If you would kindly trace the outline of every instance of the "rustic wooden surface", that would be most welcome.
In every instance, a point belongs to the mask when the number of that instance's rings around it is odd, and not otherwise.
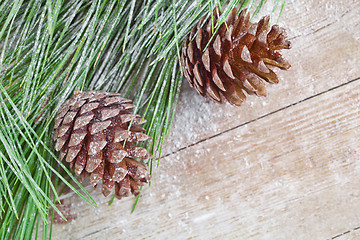
[[[172,132],[167,140],[160,166],[154,173],[151,189],[145,187],[135,213],[130,212],[134,199],[125,199],[108,206],[109,198],[104,199],[98,190],[93,190],[88,184],[87,189],[99,203],[98,208],[92,208],[72,193],[64,194],[63,199],[73,220],[64,224],[54,224],[53,239],[338,239],[360,239],[360,118],[360,1],[338,1],[292,1],[287,2],[280,24],[289,29],[289,36],[293,44],[293,50],[284,53],[292,64],[292,68],[286,72],[280,72],[280,85],[268,85],[268,94],[266,98],[249,97],[247,102],[240,108],[210,103],[198,96],[184,83],[181,98]]]

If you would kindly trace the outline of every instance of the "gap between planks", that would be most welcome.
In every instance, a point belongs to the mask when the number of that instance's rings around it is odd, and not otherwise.
[[[328,68],[320,68],[315,70],[311,69],[311,71],[306,69],[305,70],[303,75],[299,75],[301,80],[308,80],[307,76],[311,76],[314,79],[316,79],[316,86],[319,92],[315,91],[313,95],[309,96],[305,93],[303,99],[295,98],[295,102],[291,104],[285,105],[286,101],[291,102],[292,100],[288,97],[280,96],[280,90],[276,89],[272,89],[273,95],[279,95],[280,98],[286,100],[279,107],[271,109],[268,113],[264,112],[258,112],[261,114],[256,114],[250,118],[246,119],[247,121],[239,125],[233,126],[229,129],[222,129],[219,133],[211,134],[211,136],[203,136],[200,140],[198,139],[193,143],[189,144],[185,144],[185,147],[178,148],[174,151],[170,151],[170,153],[165,155],[162,159],[169,156],[180,152],[183,154],[184,150],[192,147],[197,146],[201,143],[209,141],[219,136],[224,135],[229,132],[236,130],[242,127],[258,121],[267,117],[269,117],[287,109],[291,109],[300,103],[305,102],[318,96],[323,95],[331,91],[345,86],[351,83],[355,82],[359,80],[359,78],[354,78],[359,76],[357,70],[354,70],[353,74],[341,77],[338,73],[345,74],[347,69],[344,66],[348,64],[342,63],[342,58],[335,64],[339,63],[335,69],[332,69],[333,73],[329,75],[329,72],[326,72]],[[350,28],[349,22],[351,22],[358,24],[356,17],[353,21],[350,21],[347,13],[353,11],[347,10],[343,13],[341,17],[347,15],[346,18],[341,20],[337,19],[330,24],[325,22],[320,18],[328,16],[322,12],[314,19],[313,17],[307,18],[299,16],[298,18],[296,14],[300,14],[295,12],[295,16],[291,10],[297,8],[293,7],[290,11],[286,11],[284,17],[289,17],[288,21],[283,21],[293,25],[290,30],[297,27],[299,29],[295,29],[295,33],[301,32],[301,35],[294,34],[296,38],[301,37],[303,38],[307,36],[312,35],[316,33],[314,38],[304,40],[298,44],[305,48],[305,57],[304,54],[304,49],[298,51],[298,54],[295,54],[297,59],[301,61],[303,58],[303,61],[298,64],[304,66],[309,66],[307,57],[312,56],[308,54],[313,48],[311,48],[308,52],[306,48],[310,48],[314,44],[318,45],[318,48],[322,49],[324,55],[329,56],[324,52],[328,52],[331,49],[337,46],[342,46],[341,44],[339,45],[331,44],[334,43],[333,34],[337,34],[343,32],[340,30],[349,27],[350,29],[344,36],[349,36],[349,33],[351,38],[355,28]],[[333,233],[332,239],[339,240],[354,233],[354,230],[359,228],[347,228],[352,230],[350,231],[343,231],[347,229],[342,229],[337,235]],[[103,234],[109,231],[103,228],[95,231],[90,231],[86,238],[90,236],[103,236]],[[341,52],[343,57],[345,55],[350,51],[346,48],[341,48],[339,52]],[[346,38],[340,41],[338,37],[335,42],[340,43],[349,43]],[[324,60],[328,65],[333,63],[327,58],[322,59],[320,55],[320,60]],[[358,55],[356,52],[352,52],[352,56],[356,59]],[[355,61],[354,64],[349,64],[355,69],[358,61]],[[353,10],[358,11],[358,8],[355,4],[351,9]],[[298,87],[293,90],[292,93],[302,90]],[[310,15],[311,11],[305,12],[300,15]],[[290,81],[291,86],[290,90],[294,88],[293,83],[296,81]],[[129,201],[126,201],[127,206],[122,208],[126,210],[126,207],[130,206]],[[323,90],[329,86],[335,86],[327,90]],[[292,1],[291,0],[290,5],[295,5],[296,2]],[[342,82],[348,79],[353,79],[353,80],[343,83]],[[326,78],[330,78],[332,79],[329,84]],[[323,31],[327,31],[327,35],[323,36],[324,35]],[[305,81],[305,86],[302,85],[301,87],[308,87]],[[311,42],[310,46],[305,44]],[[299,71],[303,71],[303,69],[299,68]],[[293,72],[287,76],[295,74]],[[355,15],[353,12],[350,17]],[[298,196],[299,199],[304,196]],[[326,19],[333,20],[332,18],[328,18]],[[281,156],[274,156],[275,158]],[[302,24],[301,20],[303,20],[303,24]],[[89,189],[93,189],[90,186]],[[330,40],[326,38],[331,38]],[[298,55],[301,53],[303,55]],[[311,27],[314,26],[314,29]],[[296,21],[293,19],[297,19]]]
[[[360,76],[347,82],[341,84],[337,86],[331,88],[327,90],[313,95],[304,99],[288,105],[286,106],[256,118],[248,121],[236,126],[219,133],[215,134],[211,136],[200,140],[192,144],[190,144],[177,150],[165,155],[160,158],[161,159],[168,157],[177,153],[185,150],[189,148],[217,137],[224,134],[232,131],[239,128],[267,117],[280,112],[287,109],[295,106],[301,103],[305,102],[314,98],[328,93],[334,90],[344,87],[349,84],[353,83],[360,80]],[[346,235],[351,233],[360,229],[360,225],[359,227],[353,228],[349,230],[334,236],[334,237],[330,238],[331,240],[336,239],[340,237],[345,237]]]
[[[346,237],[346,235],[351,233],[358,234],[360,233],[360,231],[359,233],[360,227],[357,227],[352,229],[337,235],[331,238],[331,240],[335,239],[339,239],[340,240],[340,238]]]
[[[174,144],[166,144],[162,152],[163,156],[184,147],[240,124],[271,112],[333,87],[360,76],[358,65],[360,57],[359,53],[360,40],[356,26],[359,22],[360,5],[355,5],[350,2],[345,3],[340,7],[325,9],[314,17],[311,11],[295,11],[303,8],[303,3],[299,3],[290,1],[291,8],[286,11],[284,17],[290,35],[293,39],[293,48],[290,52],[284,51],[285,58],[289,60],[293,66],[287,71],[279,73],[281,84],[273,85],[267,84],[268,95],[265,99],[250,95],[241,108],[235,108],[228,104],[222,105],[206,102],[202,97],[194,95],[194,90],[189,87],[187,83],[184,84],[172,130],[167,140]],[[310,1],[309,5],[316,9],[323,7],[322,2]],[[329,1],[330,6],[336,4],[335,1]]]
[[[312,112],[311,117],[317,116],[317,112],[322,112],[326,119],[332,119],[337,120],[333,117],[337,117],[339,116],[335,112],[331,113],[331,112],[337,110],[329,108],[330,105],[337,103],[336,100],[330,100],[341,96],[348,96],[344,94],[348,94],[351,93],[351,89],[355,89],[359,86],[359,82],[356,80],[359,80],[360,78],[356,78],[346,83],[342,84],[327,91],[325,91],[303,100],[298,103],[290,105],[286,108],[291,112],[296,113],[301,115],[299,116],[302,117],[305,116],[309,113],[307,113],[302,110],[307,109]],[[338,189],[342,189],[342,185],[338,185],[338,183],[337,182],[333,182],[332,179],[328,179],[326,176],[324,184],[322,184],[318,185],[322,188],[316,189],[315,187],[317,186],[311,187],[314,189],[308,192],[299,191],[300,195],[297,195],[296,198],[288,197],[288,199],[280,197],[275,198],[271,197],[273,196],[271,192],[267,192],[267,197],[269,201],[266,203],[270,205],[270,208],[262,206],[258,209],[256,210],[261,211],[266,215],[264,216],[277,217],[272,213],[267,211],[273,211],[270,209],[278,209],[279,205],[290,206],[301,206],[301,201],[304,197],[314,199],[318,199],[313,195],[321,194],[321,191],[322,193],[324,189],[329,189],[331,190],[327,190],[331,195],[338,192],[337,191]],[[130,226],[130,227],[140,223],[145,220],[141,220],[142,218],[143,217],[149,214],[152,216],[160,209],[165,208],[165,212],[167,210],[166,206],[169,207],[166,202],[159,202],[157,206],[153,209],[151,210],[150,206],[142,206],[150,212],[142,214],[142,216],[138,216],[140,218],[138,219],[135,218],[137,216],[131,216],[135,219],[128,223],[130,224],[134,224]],[[297,124],[301,126],[305,125],[306,129],[302,131],[306,134],[302,136],[309,137],[311,141],[312,139],[312,142],[308,144],[317,143],[318,137],[317,129],[312,130],[310,126],[308,126],[306,119],[301,118],[297,122]],[[193,203],[186,207],[190,208],[185,211],[190,211],[191,214],[194,214],[193,220],[195,224],[199,224],[195,221],[200,220],[198,221],[205,220],[200,218],[203,217],[209,217],[209,215],[201,215],[201,213],[205,211],[204,210],[203,208],[199,209],[194,207],[198,207],[199,206],[194,203]],[[103,230],[95,231],[93,232],[95,233],[90,236],[97,238],[96,237],[104,236],[105,232],[115,236],[120,233],[117,231],[121,231],[116,229],[118,225],[116,222],[112,222],[112,223],[108,229],[109,230]],[[323,133],[320,137],[320,141],[324,142],[322,146],[324,146],[328,143],[325,141],[330,141],[331,143],[333,137],[329,136],[328,138],[328,134],[332,133],[332,130],[336,130],[336,128],[330,127],[330,129],[326,128],[323,129]],[[300,102],[306,105],[308,100],[312,99],[312,101],[310,101],[310,105],[315,103],[314,99],[315,97],[319,97],[321,102],[328,103],[326,106],[329,106],[325,109],[320,106],[324,106],[320,103],[316,103],[318,104],[316,109],[305,107],[299,104]],[[343,230],[341,234],[336,234],[332,233],[330,234],[334,236],[331,238],[339,239],[344,236],[347,236],[348,234],[352,234],[354,229],[358,229],[358,227],[347,228],[352,230],[350,231],[345,231],[346,229]],[[278,123],[277,127],[286,127],[285,130],[288,129],[292,131],[292,134],[296,133],[296,129],[291,122],[291,119],[286,121],[284,125]],[[348,114],[353,117],[350,123],[343,127],[346,127],[346,131],[352,130],[353,129],[353,125],[357,123],[358,122],[353,119],[357,116],[355,115]],[[169,220],[166,225],[165,229],[160,229],[164,232],[157,232],[160,234],[164,235],[166,231],[172,228],[176,222],[174,223],[173,221]],[[188,185],[190,184],[189,180],[185,180],[188,178],[186,175],[183,175],[182,180],[186,181],[185,182],[184,184],[192,188],[193,192],[197,192],[198,188],[198,186],[192,186]],[[196,168],[194,173],[197,174],[202,174],[197,172],[196,173],[197,169],[202,172],[203,175],[207,170],[211,170],[212,169],[208,168],[204,170],[200,170],[196,167],[202,167],[200,163],[196,163],[196,166],[187,166],[190,168],[186,168],[184,169],[188,169],[193,167]],[[269,133],[266,141],[270,141],[270,145],[273,143],[277,142],[278,135],[275,136]],[[350,102],[343,102],[346,104],[342,107],[337,105],[338,109],[343,109],[341,112],[346,113],[345,109],[343,108],[347,106],[352,106],[353,111],[354,109],[354,105],[348,105],[352,103],[351,102],[356,101],[356,99],[350,100],[352,101]],[[307,187],[311,181],[316,180],[317,180],[317,176],[312,174],[310,171],[310,175],[307,175],[308,179],[310,177],[311,179],[306,180]],[[174,166],[169,166],[168,169],[169,170],[168,173],[169,175],[174,174],[169,172],[174,171],[178,171],[177,167],[179,167],[179,165],[175,165],[175,169],[174,170]],[[228,181],[223,183],[225,184],[224,188],[230,190],[229,186],[234,185],[232,181]],[[279,144],[281,144],[281,146],[286,145],[288,141],[287,139],[283,139],[279,140]],[[175,206],[172,210],[176,212],[178,211],[182,211],[182,210],[181,206]],[[321,154],[317,151],[313,151],[314,157],[321,157]],[[233,172],[231,172],[233,170],[228,170],[229,172],[225,173],[228,177],[232,177]],[[252,185],[249,187],[253,187],[260,186],[262,182],[260,180],[262,179],[256,179],[261,182],[258,182],[260,183],[255,185],[253,184],[249,184]],[[273,130],[273,132],[278,134],[282,132],[283,132],[284,129],[279,129],[277,130]],[[301,168],[298,173],[298,177],[301,178],[302,174],[306,172],[304,168],[304,172],[300,171],[301,170]],[[277,158],[277,156],[274,157],[266,160],[276,163],[275,158]],[[207,183],[211,185],[207,186],[212,189],[213,189],[212,185],[210,184],[216,184],[218,183],[214,182],[211,181]],[[342,118],[338,120],[343,123],[347,123],[348,121],[346,119]],[[185,154],[184,152],[177,152],[181,155],[190,156],[192,155],[189,153]],[[292,166],[291,164],[289,167],[288,165],[288,171],[291,171],[296,165]],[[158,186],[153,186],[156,188],[153,190],[159,190],[161,182],[160,180]],[[271,222],[265,222],[265,225],[270,223],[270,227],[274,227],[273,222],[269,221]],[[331,94],[332,91],[335,93],[334,96],[327,96],[326,93]],[[291,106],[296,106],[297,110],[293,111],[290,111],[292,109]],[[264,174],[271,174],[271,171],[267,172],[269,173],[259,172],[260,175]],[[262,192],[258,193],[258,197],[262,197],[263,192],[261,191]],[[276,119],[280,117],[278,116],[272,116],[269,118],[273,118]],[[168,200],[170,201],[171,199],[175,200],[178,199],[173,197],[172,199],[171,196]],[[251,165],[255,166],[254,165],[258,164],[257,160]],[[333,199],[329,197],[330,202],[330,206],[332,206],[331,204]],[[347,174],[347,170],[342,170],[346,172],[340,172],[343,174]],[[225,215],[223,216],[219,216],[219,218],[222,217],[229,217],[229,215]],[[276,170],[281,170],[278,165],[275,169]],[[207,194],[207,192],[199,192],[199,194]],[[259,151],[255,149],[251,150],[254,152],[258,152]],[[309,150],[315,150],[310,148],[311,145],[308,145]],[[187,199],[187,196],[183,196],[183,200]],[[335,143],[339,144],[344,143],[340,141]],[[197,199],[190,199],[190,203],[191,202]],[[229,221],[232,219],[226,218],[225,219],[225,220]],[[319,170],[322,170],[321,166],[318,166]],[[242,174],[246,174],[245,168]],[[108,211],[111,213],[111,209],[105,209]],[[264,124],[258,123],[259,127],[260,126]],[[290,203],[293,203],[296,202],[296,204],[290,205]],[[340,117],[342,116],[344,117],[348,115],[340,115]],[[345,139],[347,143],[348,141],[349,143],[349,139]],[[282,194],[287,194],[284,192],[279,192]],[[202,207],[206,207],[206,203],[205,205],[201,205]],[[143,230],[145,235],[147,230]],[[295,155],[298,153],[293,153],[292,157],[293,156]],[[261,143],[260,146],[254,146],[257,147],[262,147]],[[152,202],[150,197],[148,201]],[[148,228],[152,229],[150,224]],[[325,238],[330,236],[321,236]],[[329,103],[326,99],[330,99]],[[195,146],[195,148],[199,148],[199,146]],[[270,154],[270,156],[274,156],[274,154]],[[293,164],[297,164],[299,163],[293,162]],[[339,213],[338,211],[341,209],[337,209],[337,213]],[[345,90],[342,89],[342,87],[345,87]],[[258,198],[253,198],[254,201]],[[327,199],[324,199],[326,204]],[[355,97],[358,91],[356,91],[355,96],[354,94]],[[261,118],[264,120],[265,116]],[[259,156],[252,156],[256,158]],[[343,100],[347,98],[341,98]],[[277,111],[278,114],[281,111]],[[340,134],[338,133],[334,133],[338,135]],[[225,136],[228,138],[231,136]],[[337,136],[333,138],[337,139]],[[325,148],[321,150],[326,150],[326,148]],[[294,150],[298,151],[298,148]],[[316,169],[312,170],[316,172]],[[86,209],[83,209],[84,213]],[[229,222],[225,222],[226,225]],[[274,113],[270,115],[275,115]],[[211,176],[211,171],[209,173]],[[247,189],[252,191],[252,189]],[[309,210],[314,210],[310,208]],[[296,117],[295,115],[295,119],[296,118],[300,117]],[[344,204],[341,206],[344,207]],[[350,98],[353,96],[349,96]],[[276,191],[280,191],[279,189]],[[293,214],[295,213],[297,212],[293,212]],[[150,232],[147,233],[148,234],[150,234]],[[350,85],[353,84],[354,86]],[[286,217],[287,215],[283,216]],[[255,123],[255,121],[252,122]],[[285,164],[285,162],[282,163]],[[212,171],[214,171],[213,168]],[[313,182],[316,183],[316,181]],[[247,186],[245,182],[245,185]],[[219,188],[216,189],[219,190]],[[146,228],[146,226],[143,227]],[[278,131],[281,130],[280,132]],[[346,133],[345,131],[344,134]],[[232,134],[227,134],[230,135]],[[341,164],[343,163],[338,163]],[[356,176],[351,176],[354,177]],[[352,179],[347,179],[350,180]],[[164,191],[166,190],[165,188]]]
[[[282,111],[314,98],[322,95],[327,93],[331,91],[345,86],[352,83],[360,80],[360,77],[354,79],[331,88],[325,91],[318,93],[306,98],[276,110],[263,115],[254,119],[248,121],[236,126],[218,133],[206,138],[200,140],[196,142],[180,148],[175,151],[172,152],[165,155],[160,158],[161,159],[168,157],[186,149],[204,142],[229,132],[246,125],[257,121],[266,117]]]

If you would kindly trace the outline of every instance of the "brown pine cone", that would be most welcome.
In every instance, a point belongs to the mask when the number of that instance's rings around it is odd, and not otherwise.
[[[89,174],[91,183],[95,187],[102,179],[102,192],[105,196],[109,195],[115,184],[115,193],[118,198],[127,196],[131,193],[137,196],[140,192],[139,187],[150,181],[146,165],[135,160],[134,158],[147,159],[152,157],[144,148],[134,146],[134,142],[148,140],[150,137],[143,133],[144,129],[139,125],[143,123],[141,120],[141,116],[133,114],[129,111],[136,106],[131,104],[131,100],[120,97],[118,93],[111,93],[100,91],[90,91],[88,92],[77,92],[61,106],[55,119],[54,130],[55,150],[60,152],[59,160],[65,159],[70,163],[70,167],[82,180]],[[133,120],[130,130],[128,124]]]
[[[263,80],[272,83],[278,83],[277,75],[270,69],[273,67],[278,67],[282,69],[286,69],[290,68],[290,64],[281,57],[280,49],[290,49],[290,43],[286,38],[285,30],[274,24],[269,32],[269,17],[264,17],[256,25],[249,21],[249,14],[246,10],[242,10],[238,16],[236,8],[233,9],[226,21],[226,25],[223,23],[206,49],[205,48],[209,41],[213,33],[213,28],[216,24],[220,15],[218,7],[213,14],[213,23],[210,16],[207,20],[203,17],[188,36],[182,48],[182,53],[181,58],[183,71],[190,85],[197,90],[200,95],[205,96],[217,102],[223,103],[227,101],[234,105],[239,106],[246,98],[244,91],[250,94],[255,94],[261,96],[266,96],[266,90]]]

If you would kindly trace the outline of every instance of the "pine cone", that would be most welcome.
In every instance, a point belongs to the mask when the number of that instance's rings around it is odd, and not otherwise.
[[[64,158],[70,163],[70,167],[82,180],[89,174],[91,183],[95,187],[102,179],[102,191],[105,196],[109,195],[115,184],[115,193],[118,198],[127,196],[131,193],[137,196],[140,192],[139,188],[150,180],[146,165],[135,160],[134,157],[144,159],[151,158],[151,155],[143,148],[134,146],[134,142],[148,140],[150,137],[143,133],[144,129],[140,127],[141,121],[141,116],[132,114],[129,110],[135,107],[130,100],[120,97],[119,94],[100,91],[91,91],[87,92],[76,92],[70,99],[65,102],[59,110],[55,119],[54,130],[55,150],[60,152],[60,161]],[[129,125],[132,120],[133,122],[129,130]]]
[[[272,26],[269,32],[269,17],[264,17],[256,24],[252,24],[249,20],[249,14],[246,10],[242,10],[238,16],[236,8],[233,9],[226,21],[226,25],[223,23],[206,49],[205,48],[209,41],[213,33],[213,28],[216,24],[220,15],[217,7],[213,14],[213,23],[210,16],[207,20],[203,17],[188,36],[182,48],[182,54],[181,58],[183,71],[190,85],[198,91],[199,95],[206,96],[215,101],[222,103],[226,101],[238,106],[246,99],[244,92],[261,96],[266,96],[266,90],[263,80],[272,83],[278,83],[277,75],[270,69],[273,67],[278,67],[282,69],[286,69],[290,68],[290,64],[283,59],[279,51],[282,49],[290,49],[290,43],[286,38],[285,30],[277,25]]]

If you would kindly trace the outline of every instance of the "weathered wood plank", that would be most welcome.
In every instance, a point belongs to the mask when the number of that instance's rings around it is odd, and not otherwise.
[[[163,159],[159,170],[155,172],[153,186],[145,191],[135,214],[129,214],[131,200],[117,201],[111,206],[102,205],[95,210],[83,203],[71,194],[65,199],[74,203],[73,211],[77,212],[77,219],[68,224],[54,226],[54,237],[61,239],[122,239],[130,236],[135,239],[162,239],[176,236],[180,239],[190,238],[203,239],[215,239],[221,237],[227,239],[247,238],[262,239],[327,239],[360,226],[360,188],[360,143],[358,139],[360,131],[360,114],[359,110],[360,92],[360,79],[268,116],[185,149]],[[99,192],[96,198],[101,199]]]
[[[292,50],[285,54],[292,64],[292,70],[280,73],[280,85],[268,85],[268,98],[249,97],[248,101],[240,108],[210,103],[198,96],[185,82],[172,134],[169,138],[165,153],[177,152],[163,159],[155,173],[151,189],[146,188],[135,213],[130,215],[133,199],[116,200],[110,208],[98,189],[93,190],[90,185],[86,187],[99,203],[99,207],[93,209],[72,193],[63,196],[65,204],[70,203],[71,214],[76,215],[76,219],[69,223],[54,226],[54,239],[159,239],[176,238],[212,239],[216,238],[237,239],[355,239],[359,239],[360,214],[357,210],[360,206],[360,143],[358,139],[360,131],[359,109],[360,91],[360,80],[346,83],[360,77],[360,1],[308,1],[292,1],[288,2],[280,23],[287,27],[294,46]],[[197,142],[194,146],[186,147]]]
[[[287,1],[286,8],[279,24],[286,27],[289,31],[289,38],[292,38],[293,48],[289,51],[283,51],[284,55],[292,63],[292,68],[287,71],[279,71],[280,83],[276,85],[267,84],[268,94],[266,98],[251,96],[240,108],[212,103],[197,95],[195,90],[190,88],[187,82],[183,84],[183,89],[173,129],[163,153],[165,155],[206,138],[222,132],[292,104],[356,78],[360,76],[360,22],[360,1],[323,1],[311,0],[313,1]]]

